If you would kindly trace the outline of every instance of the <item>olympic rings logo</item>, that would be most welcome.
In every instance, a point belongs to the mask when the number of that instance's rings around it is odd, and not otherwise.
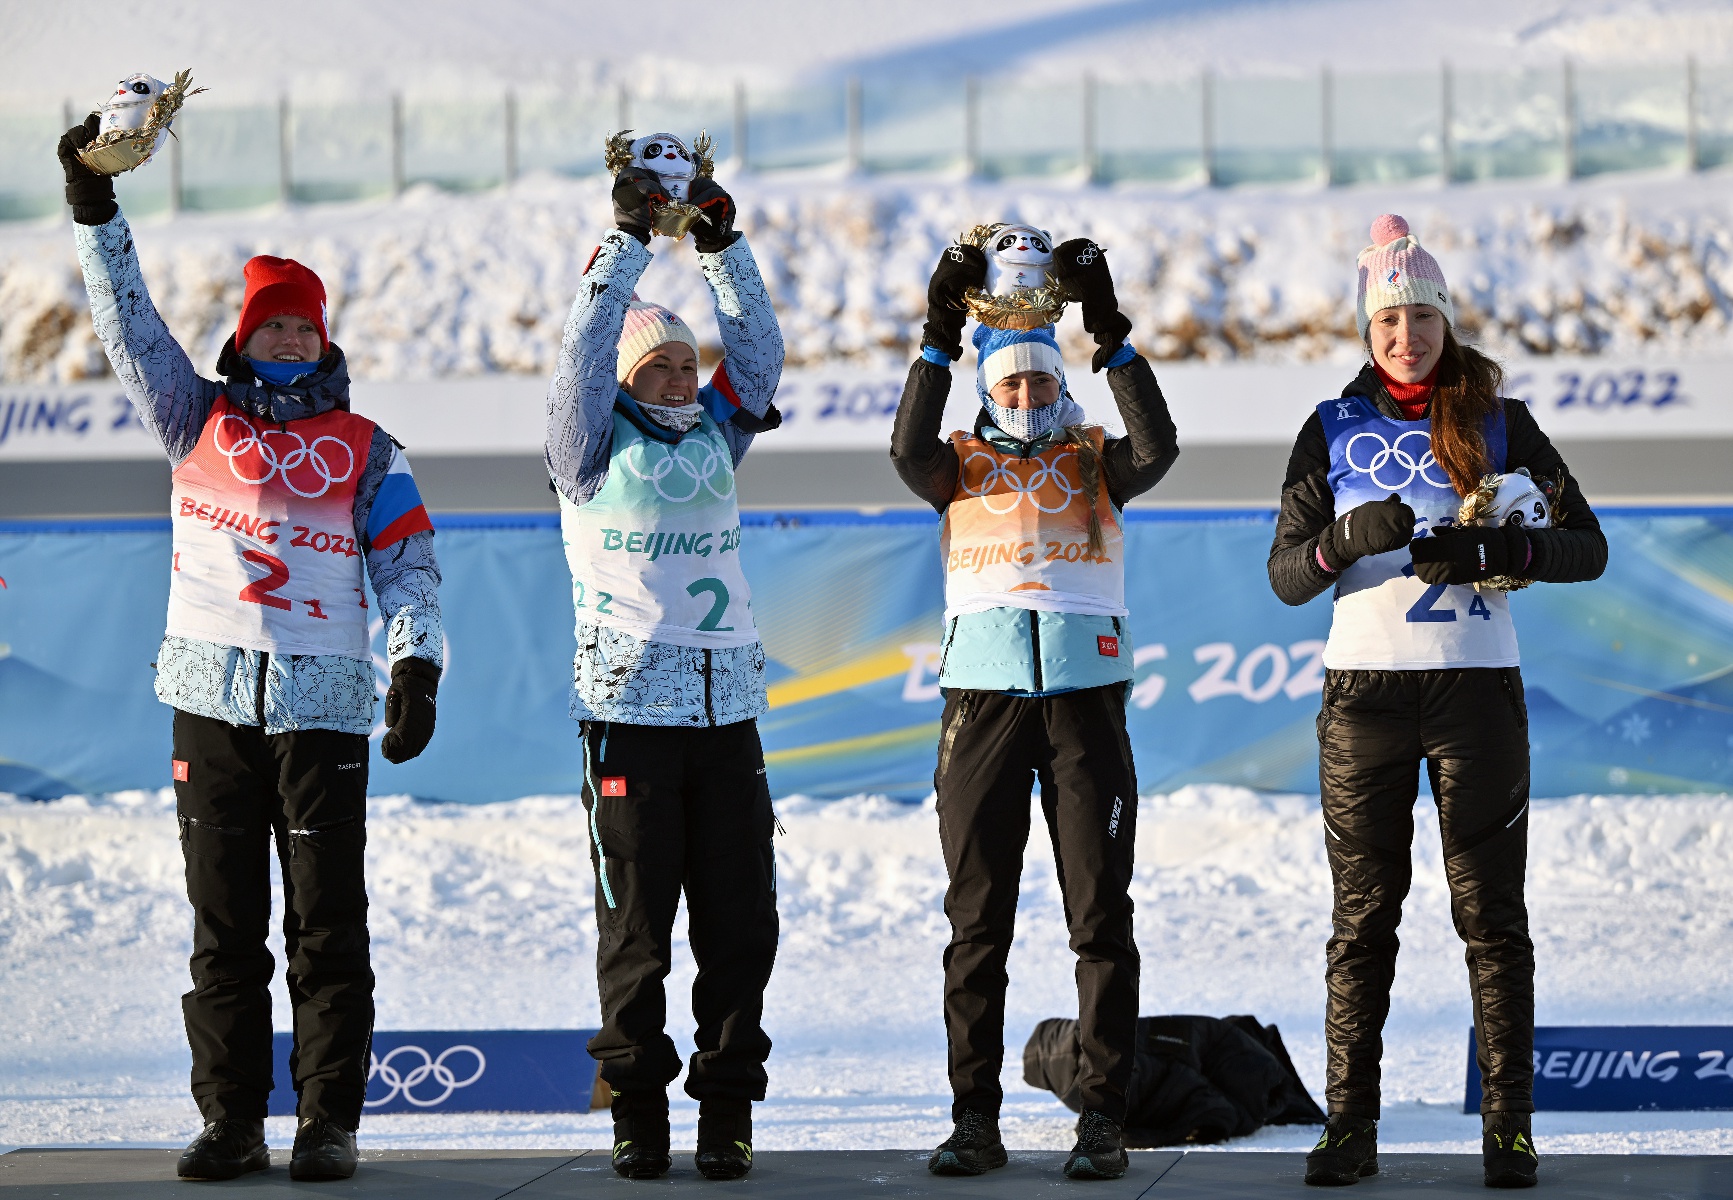
[[[965,480],[968,466],[977,458],[986,459],[991,465],[981,482],[980,490],[971,489],[965,481],[963,486],[967,494],[981,498],[986,509],[995,515],[1004,515],[1013,511],[1026,499],[1038,512],[1062,513],[1083,490],[1072,485],[1059,468],[1060,454],[1051,461],[1036,459],[1034,471],[1027,480],[1018,476],[1008,460],[1001,460],[981,451],[974,451],[964,462]],[[1039,496],[1041,487],[1050,482],[1063,496],[1063,500],[1051,508]],[[1004,496],[1010,497],[1008,506],[998,508],[995,501]]]
[[[1368,475],[1381,488],[1398,492],[1418,478],[1435,487],[1450,487],[1448,478],[1434,478],[1430,470],[1439,465],[1431,449],[1429,433],[1421,430],[1410,430],[1400,435],[1392,445],[1378,433],[1366,431],[1355,434],[1349,441],[1345,450],[1346,461],[1355,472]],[[1362,453],[1371,457],[1364,464],[1357,460],[1356,449],[1364,439],[1374,443],[1378,448],[1362,447]],[[1400,479],[1394,479],[1394,470],[1402,470],[1407,473]],[[1406,446],[1410,439],[1418,439],[1418,444]]]
[[[363,1108],[376,1108],[384,1106],[400,1095],[411,1105],[422,1108],[435,1107],[445,1102],[458,1089],[470,1086],[480,1079],[488,1066],[485,1057],[479,1049],[468,1045],[455,1045],[447,1048],[434,1058],[419,1046],[401,1045],[390,1051],[382,1061],[370,1053],[369,1083],[377,1076],[389,1086],[390,1091],[381,1099],[364,1101]],[[475,1069],[468,1078],[460,1080],[446,1064],[448,1057],[461,1053],[473,1055],[476,1061]],[[431,1078],[444,1091],[433,1098],[424,1098],[414,1095],[413,1089]],[[399,1055],[419,1056],[421,1061],[404,1072],[391,1065]]]
[[[725,499],[735,491],[732,472],[724,461],[725,449],[705,438],[686,438],[666,449],[659,443],[639,441],[622,456],[622,462],[631,474],[650,485],[662,499],[672,503],[686,503],[698,498],[701,490],[707,490],[716,499]],[[653,451],[661,457],[652,459]]]
[[[1091,242],[1076,255],[1076,262],[1080,265],[1091,265],[1100,257],[1100,249],[1095,243]]]
[[[258,429],[246,419],[230,412],[219,417],[212,439],[216,448],[228,461],[231,472],[240,482],[262,486],[280,474],[284,486],[300,497],[312,499],[324,495],[333,484],[347,481],[355,470],[355,455],[350,446],[339,438],[327,435],[316,437],[310,445],[300,433],[283,429]],[[343,465],[340,472],[334,468],[335,452],[321,448],[327,443],[343,452]],[[241,433],[226,430],[229,421],[241,426]]]

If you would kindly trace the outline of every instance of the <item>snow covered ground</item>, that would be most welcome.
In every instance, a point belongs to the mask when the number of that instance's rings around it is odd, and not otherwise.
[[[178,1007],[190,934],[169,791],[39,803],[0,800],[0,1132],[0,1149],[29,1144],[180,1144],[196,1126]],[[934,811],[865,797],[828,805],[793,798],[778,804],[787,833],[778,840],[783,942],[766,1014],[773,1038],[771,1098],[756,1118],[761,1148],[924,1147],[942,1136],[948,1112],[938,966],[946,931]],[[548,797],[474,808],[378,798],[369,811],[372,920],[381,1028],[585,1027],[596,1020],[592,883],[582,810],[572,798]],[[1733,892],[1724,867],[1733,848],[1730,797],[1595,797],[1537,802],[1531,833],[1530,899],[1539,959],[1540,1023],[1725,1023],[1733,969]],[[1322,960],[1330,895],[1315,799],[1211,786],[1142,800],[1136,892],[1145,1012],[1251,1013],[1278,1024],[1308,1085],[1322,1088]],[[1469,1007],[1459,944],[1449,925],[1436,824],[1423,804],[1386,1061],[1387,1108],[1380,1138],[1390,1150],[1474,1150],[1479,1122],[1460,1113]],[[1070,964],[1049,849],[1037,841],[1028,853],[1008,1024],[1006,1140],[1016,1148],[1064,1148],[1073,1118],[1054,1098],[1020,1083],[1020,1044],[1038,1019],[1073,1011]],[[1730,1114],[1542,1114],[1536,1126],[1542,1152],[1733,1152]],[[361,1135],[367,1146],[580,1146],[606,1143],[606,1114],[565,1116],[423,1115],[366,1118]],[[1309,1149],[1315,1129],[1267,1129],[1234,1149]],[[670,981],[676,1036],[690,1049],[689,962]],[[696,1105],[676,1100],[676,1140],[691,1140]],[[273,1119],[271,1137],[287,1141],[288,1119]]]
[[[1107,247],[1138,347],[1157,360],[1288,362],[1361,359],[1352,317],[1355,258],[1379,212],[1400,211],[1446,268],[1462,324],[1495,353],[1733,356],[1733,208],[1724,175],[1604,178],[1594,182],[1220,191],[870,178],[721,175],[740,201],[741,218],[772,292],[794,366],[906,364],[921,333],[927,278],[943,245],[977,221],[1020,218],[1050,229],[1057,238],[1090,235]],[[200,369],[209,374],[240,306],[242,263],[256,252],[295,256],[319,271],[329,289],[333,331],[358,379],[406,380],[494,373],[551,374],[565,316],[593,246],[613,224],[605,182],[539,177],[491,194],[452,195],[417,186],[395,201],[138,221],[138,247],[154,299]],[[0,225],[0,381],[61,382],[105,375],[66,224]],[[662,241],[638,292],[687,314],[707,344],[716,344],[708,294],[689,246]],[[1059,326],[1074,361],[1092,348],[1074,315]]]

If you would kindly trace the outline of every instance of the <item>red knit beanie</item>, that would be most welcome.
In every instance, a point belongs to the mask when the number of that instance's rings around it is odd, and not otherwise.
[[[244,354],[247,341],[260,325],[278,315],[297,316],[312,322],[319,333],[322,353],[329,345],[326,317],[326,292],[316,273],[294,260],[261,254],[248,261],[243,269],[246,286],[236,333],[236,351]]]

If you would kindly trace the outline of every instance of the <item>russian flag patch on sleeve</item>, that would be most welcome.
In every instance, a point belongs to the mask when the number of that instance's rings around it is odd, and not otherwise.
[[[400,450],[394,450],[390,467],[375,496],[368,516],[367,533],[371,548],[383,549],[415,533],[433,529],[406,458]]]

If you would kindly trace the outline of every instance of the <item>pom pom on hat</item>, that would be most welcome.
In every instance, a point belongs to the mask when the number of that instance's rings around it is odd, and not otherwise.
[[[1358,284],[1356,304],[1357,329],[1362,340],[1366,340],[1372,315],[1383,309],[1410,304],[1429,305],[1439,310],[1450,327],[1455,325],[1455,312],[1441,267],[1412,234],[1407,220],[1396,214],[1383,214],[1374,221],[1369,232],[1373,243],[1361,251],[1357,260]]]
[[[1383,214],[1374,221],[1370,230],[1371,242],[1374,247],[1381,247],[1410,234],[1410,227],[1404,218],[1395,214]]]
[[[247,342],[261,325],[275,316],[288,315],[302,318],[314,324],[320,336],[322,352],[329,348],[325,288],[316,273],[297,261],[261,254],[249,260],[243,267],[245,290],[235,336],[235,349],[244,356]]]
[[[628,306],[618,344],[617,379],[622,383],[641,360],[661,346],[674,341],[690,346],[695,356],[699,353],[697,338],[689,326],[670,310],[662,306],[639,301],[634,297]]]

